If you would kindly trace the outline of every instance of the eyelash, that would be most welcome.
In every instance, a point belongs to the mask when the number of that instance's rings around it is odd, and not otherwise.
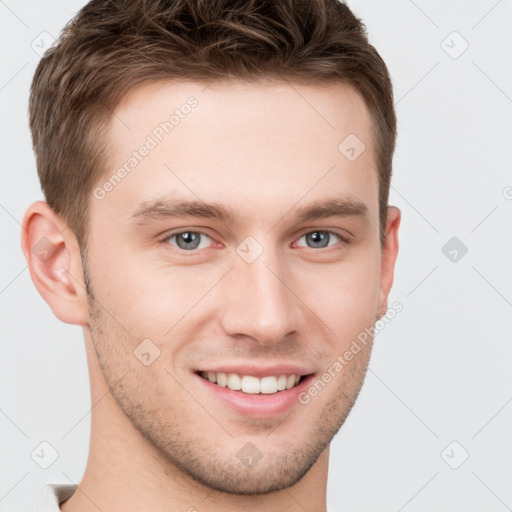
[[[300,239],[309,234],[319,232],[323,233],[327,233],[330,235],[334,235],[340,239],[339,244],[344,245],[349,245],[352,241],[345,237],[335,231],[327,229],[317,229],[304,232],[298,239]],[[203,235],[213,240],[211,236],[207,233],[199,230],[183,230],[178,232],[172,233],[168,233],[163,236],[159,239],[159,242],[164,243],[168,241],[173,238],[185,233],[191,233]],[[180,252],[185,253],[196,254],[197,251],[200,251],[204,249],[199,249],[185,250],[180,248],[176,246],[171,246]],[[338,244],[334,244],[323,248],[316,249],[311,247],[310,249],[319,251],[320,250],[326,251],[332,248]]]

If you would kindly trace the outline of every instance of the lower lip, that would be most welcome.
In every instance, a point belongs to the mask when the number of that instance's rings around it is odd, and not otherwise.
[[[237,412],[244,415],[257,418],[270,418],[283,413],[299,402],[298,395],[310,386],[314,374],[309,375],[293,388],[285,390],[272,394],[250,394],[239,391],[232,390],[227,387],[222,387],[204,378],[197,374],[195,374],[205,388]]]

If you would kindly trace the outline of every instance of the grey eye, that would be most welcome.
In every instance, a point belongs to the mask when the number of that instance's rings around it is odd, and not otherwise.
[[[183,250],[194,250],[200,248],[201,241],[201,237],[209,238],[206,234],[198,232],[190,231],[184,231],[186,232],[177,233],[170,236],[169,240],[175,239],[177,247]]]
[[[314,231],[304,235],[300,238],[305,238],[307,246],[311,248],[324,248],[333,244],[328,244],[331,240],[332,235],[341,239],[340,236],[335,233],[328,231]]]

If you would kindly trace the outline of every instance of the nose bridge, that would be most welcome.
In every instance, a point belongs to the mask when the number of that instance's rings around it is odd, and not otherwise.
[[[249,336],[257,340],[262,344],[269,345],[280,341],[287,335],[299,329],[300,313],[297,299],[286,285],[286,273],[282,262],[277,254],[269,248],[265,249],[253,262],[243,256],[236,255],[233,269],[228,276],[226,299],[222,322],[226,332],[231,335],[242,335]]]

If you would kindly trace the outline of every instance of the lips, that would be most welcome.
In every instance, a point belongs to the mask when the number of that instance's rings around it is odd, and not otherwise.
[[[292,408],[299,407],[303,410],[307,410],[299,400],[299,396],[308,388],[315,377],[313,373],[299,377],[299,382],[292,387],[281,391],[266,393],[258,392],[254,389],[250,392],[245,392],[241,390],[233,390],[226,386],[224,387],[217,384],[202,376],[200,370],[195,373],[196,382],[206,395],[207,403],[213,402],[221,407],[225,407],[243,416],[260,419],[279,417]],[[294,379],[300,374],[291,374]],[[272,378],[272,376],[267,375],[263,378]],[[249,375],[248,377],[256,378]]]

